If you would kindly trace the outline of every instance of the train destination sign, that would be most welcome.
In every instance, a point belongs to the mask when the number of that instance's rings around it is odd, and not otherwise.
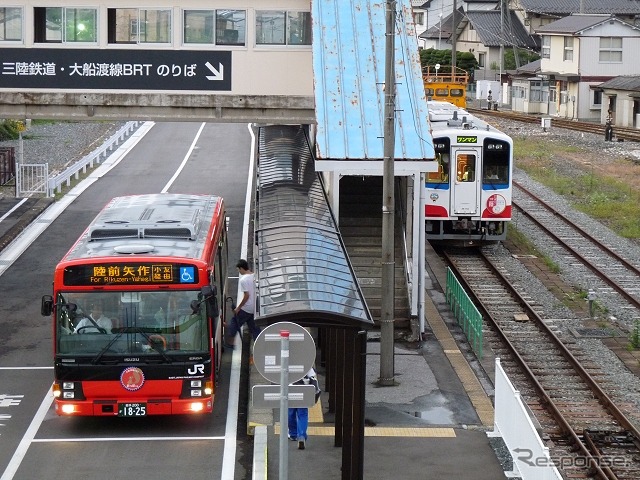
[[[132,90],[180,90],[231,91],[231,51],[151,50],[51,49],[40,49],[2,48],[0,52],[0,88],[94,89],[107,90],[127,89]]]
[[[197,268],[192,265],[145,263],[98,263],[100,264],[76,265],[66,267],[64,271],[64,284],[68,286],[92,286],[115,285],[142,285],[165,284],[192,284],[197,283]]]

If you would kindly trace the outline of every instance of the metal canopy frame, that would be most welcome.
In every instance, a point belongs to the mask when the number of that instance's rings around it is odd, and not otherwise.
[[[305,327],[318,327],[321,363],[326,366],[326,389],[329,393],[329,411],[335,413],[335,447],[342,447],[342,479],[363,479],[364,437],[364,407],[366,356],[366,330],[372,328],[374,324],[348,257],[336,222],[327,200],[320,175],[316,173],[310,146],[308,126],[260,126],[258,138],[258,163],[255,225],[257,294],[256,321],[262,326],[284,321],[293,322]]]

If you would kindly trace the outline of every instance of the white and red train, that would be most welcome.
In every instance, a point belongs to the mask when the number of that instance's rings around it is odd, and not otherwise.
[[[449,103],[429,101],[429,117],[438,171],[426,174],[425,182],[426,194],[425,203],[426,239],[438,241],[458,241],[466,245],[505,240],[507,222],[511,221],[512,197],[513,143],[511,138],[468,112]]]

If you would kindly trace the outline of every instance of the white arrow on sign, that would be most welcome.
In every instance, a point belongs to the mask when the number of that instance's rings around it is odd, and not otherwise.
[[[211,63],[207,61],[205,65],[206,65],[213,74],[214,75],[208,75],[205,77],[209,80],[223,80],[224,74],[224,67],[222,63],[219,63],[219,69],[216,69]]]

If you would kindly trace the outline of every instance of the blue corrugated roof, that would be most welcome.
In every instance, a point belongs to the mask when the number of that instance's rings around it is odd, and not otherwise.
[[[366,159],[370,160],[383,159],[385,54],[386,2],[371,0],[312,0],[314,84],[317,122],[316,153],[318,159]],[[428,113],[416,39],[409,0],[398,0],[395,47],[396,83],[396,129],[395,158],[411,160],[434,159],[434,150],[427,120]]]

